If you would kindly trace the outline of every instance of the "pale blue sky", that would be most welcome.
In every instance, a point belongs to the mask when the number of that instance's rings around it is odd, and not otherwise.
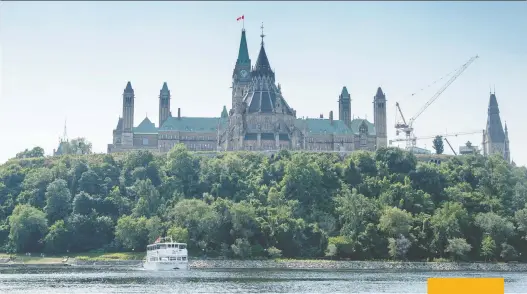
[[[255,63],[259,47],[260,24],[264,21],[267,52],[286,99],[299,116],[317,117],[322,112],[326,118],[330,110],[338,111],[337,99],[342,87],[347,85],[352,97],[352,114],[373,119],[372,98],[378,86],[382,86],[389,102],[388,115],[389,139],[394,139],[395,101],[399,101],[406,116],[411,117],[441,87],[439,83],[415,96],[410,95],[460,66],[475,54],[481,55],[414,124],[418,137],[441,133],[479,130],[485,127],[490,85],[495,86],[502,119],[508,123],[512,157],[518,164],[527,165],[527,153],[522,150],[527,144],[525,136],[527,101],[524,88],[527,78],[527,2],[208,2],[0,2],[0,42],[1,46],[0,121],[0,163],[22,150],[39,144],[49,154],[57,146],[66,117],[69,137],[83,136],[92,142],[96,152],[105,152],[122,109],[122,93],[127,80],[131,81],[136,93],[135,125],[147,115],[157,126],[159,90],[165,80],[173,94],[172,111],[175,115],[179,106],[183,116],[219,116],[223,105],[230,105],[231,76],[239,45],[241,25],[234,20],[244,13],[251,60]],[[450,139],[456,148],[468,140],[480,146],[481,134]],[[418,144],[431,150],[431,139]]]

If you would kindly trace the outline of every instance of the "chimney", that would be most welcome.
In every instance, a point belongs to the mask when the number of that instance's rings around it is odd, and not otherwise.
[[[181,117],[181,110],[182,109],[178,108],[178,119],[182,118]]]
[[[333,111],[331,111],[330,110],[329,115],[330,124],[333,125]]]

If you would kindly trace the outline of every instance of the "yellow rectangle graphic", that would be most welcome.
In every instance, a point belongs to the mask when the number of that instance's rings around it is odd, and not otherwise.
[[[504,278],[428,278],[428,294],[500,294],[504,294]]]

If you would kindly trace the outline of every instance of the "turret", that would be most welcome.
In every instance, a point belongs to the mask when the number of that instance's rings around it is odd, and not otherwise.
[[[234,108],[234,94],[236,90],[236,87],[242,87],[247,86],[250,82],[251,78],[250,74],[251,68],[251,61],[249,57],[245,28],[242,31],[239,49],[238,55],[235,66],[233,71],[232,80],[232,97],[233,99],[232,104],[232,108]]]
[[[133,146],[133,136],[134,114],[134,106],[135,94],[130,82],[128,82],[123,92],[123,108],[122,127],[121,142],[122,146]]]
[[[346,87],[344,86],[339,97],[338,103],[339,105],[339,120],[344,121],[347,126],[350,127],[351,125],[351,97]]]
[[[228,116],[228,114],[226,106],[223,106],[223,109],[221,113],[221,118],[227,118]]]
[[[504,130],[501,121],[499,108],[497,100],[495,93],[491,93],[489,99],[488,114],[486,128],[485,133],[486,145],[484,146],[487,155],[499,154],[505,158],[505,144],[506,138]]]
[[[159,125],[157,126],[161,127],[168,117],[171,116],[170,109],[170,105],[171,95],[166,82],[164,82],[161,91],[160,89],[159,102]]]
[[[134,106],[135,94],[130,82],[129,80],[123,92],[123,132],[132,132],[134,120]]]
[[[376,133],[376,149],[380,148],[387,147],[387,124],[386,99],[385,95],[379,86],[373,100],[374,108],[374,122]]]
[[[504,157],[504,159],[508,162],[510,162],[510,150],[508,130],[507,124],[506,121],[504,126],[505,140]]]

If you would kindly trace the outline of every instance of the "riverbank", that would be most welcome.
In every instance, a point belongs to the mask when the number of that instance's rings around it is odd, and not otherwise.
[[[409,262],[387,261],[346,261],[324,260],[295,260],[287,259],[265,260],[227,260],[205,259],[194,259],[189,261],[190,268],[199,269],[312,269],[335,270],[374,271],[458,271],[481,272],[527,272],[527,263],[467,263],[445,262]],[[32,267],[47,266],[52,267],[67,266],[90,267],[141,267],[143,253],[122,253],[100,254],[91,253],[78,255],[67,259],[56,257],[29,257],[25,256],[8,261],[0,257],[0,267]]]
[[[233,260],[195,260],[191,262],[191,268],[206,268],[210,269],[231,268],[278,268],[301,269],[354,270],[359,271],[363,270],[378,271],[481,271],[485,272],[489,271],[504,272],[527,272],[527,264],[523,263],[467,263],[445,262],[408,262],[386,261],[343,261],[321,260],[264,260],[260,261],[252,260],[243,261]]]
[[[146,253],[142,252],[130,252],[108,253],[91,253],[72,254],[65,256],[43,255],[35,254],[31,255],[19,254],[10,255],[4,254],[0,254],[0,265],[8,263],[11,264],[57,264],[70,263],[73,261],[79,261],[100,262],[107,261],[111,262],[128,261],[139,261],[143,259]]]

